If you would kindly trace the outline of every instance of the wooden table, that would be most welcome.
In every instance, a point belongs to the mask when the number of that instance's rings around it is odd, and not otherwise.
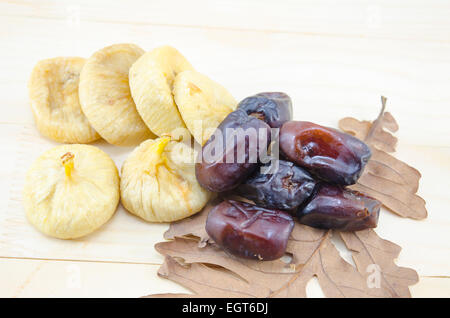
[[[397,157],[423,172],[419,193],[427,202],[429,217],[423,221],[404,219],[383,210],[376,233],[404,247],[396,263],[418,270],[421,281],[410,289],[414,297],[450,296],[450,201],[448,181],[450,172],[450,2],[442,0],[406,1],[298,1],[243,0],[237,1],[112,1],[49,1],[1,0],[0,5],[0,97],[0,138],[2,147],[0,159],[0,297],[49,296],[115,296],[132,297],[161,292],[184,292],[184,288],[155,275],[163,259],[152,246],[161,239],[167,225],[145,223],[120,208],[112,220],[94,234],[76,241],[63,241],[43,236],[26,222],[21,201],[23,177],[30,164],[41,152],[56,144],[40,136],[35,127],[28,101],[27,82],[32,68],[38,60],[58,56],[89,56],[98,49],[111,44],[125,42],[135,43],[148,50],[166,43],[178,48],[198,70],[227,87],[238,100],[261,91],[286,91],[294,100],[295,118],[337,127],[338,118],[349,116],[370,120],[378,114],[381,94],[388,97],[388,110],[396,117],[400,126]],[[111,155],[119,167],[132,148],[118,148],[98,141],[98,146]],[[308,296],[322,296],[321,288],[313,280],[308,286]]]

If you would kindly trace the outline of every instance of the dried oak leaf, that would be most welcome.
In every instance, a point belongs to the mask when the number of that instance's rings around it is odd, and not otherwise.
[[[364,141],[369,145],[372,151],[372,157],[365,169],[363,174],[355,185],[351,187],[356,190],[367,194],[381,201],[387,209],[401,216],[416,219],[423,219],[427,217],[427,211],[425,207],[425,202],[421,197],[416,194],[421,176],[419,171],[389,154],[395,151],[397,140],[391,133],[398,131],[398,125],[394,118],[389,112],[385,112],[386,98],[382,97],[382,109],[377,119],[373,122],[365,121],[361,121],[350,117],[344,118],[339,121],[339,127],[344,131],[352,134]]]
[[[287,257],[272,261],[263,262],[235,257],[225,252],[213,243],[199,245],[201,231],[193,234],[181,221],[171,225],[167,233],[177,233],[171,241],[157,243],[154,248],[165,257],[165,262],[158,271],[158,275],[178,283],[191,290],[194,294],[156,294],[148,297],[306,297],[306,284],[315,276],[327,297],[410,297],[408,286],[418,282],[418,276],[414,270],[399,267],[393,262],[401,249],[394,244],[379,238],[374,231],[370,230],[354,233],[341,233],[342,238],[351,251],[356,264],[356,268],[341,258],[331,239],[332,231],[320,230],[296,223],[287,247]],[[204,226],[208,208],[200,213],[190,218],[188,222],[194,230]],[[370,279],[376,280],[369,284]]]
[[[381,239],[372,229],[356,232],[341,232],[320,230],[296,223],[288,243],[285,257],[277,260],[264,262],[239,258],[227,253],[214,244],[205,231],[206,218],[210,210],[217,202],[214,201],[206,206],[203,211],[189,218],[172,224],[163,237],[171,241],[157,243],[154,248],[166,258],[157,275],[176,282],[191,290],[194,294],[155,294],[147,297],[306,297],[306,284],[316,276],[325,295],[329,297],[410,297],[409,286],[418,282],[418,275],[414,270],[397,266],[394,262],[402,249],[394,243]],[[389,152],[394,152],[397,140],[391,133],[398,130],[398,126],[391,114],[384,112],[386,99],[382,98],[383,108],[375,122],[359,121],[353,118],[345,118],[340,121],[340,128],[367,142],[371,147],[373,155],[367,166],[364,174],[354,188],[377,198],[388,208],[402,216],[419,219],[426,217],[425,202],[415,194],[418,188],[420,172],[390,155]],[[356,266],[351,265],[342,258],[331,239],[332,235],[339,235],[351,254]]]

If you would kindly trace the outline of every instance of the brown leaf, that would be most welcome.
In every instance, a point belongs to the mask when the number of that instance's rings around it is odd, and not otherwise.
[[[272,297],[306,297],[306,285],[312,277],[316,276],[326,297],[370,297],[370,291],[367,287],[365,277],[339,256],[339,253],[330,240],[331,231],[327,231],[324,235],[320,244],[304,265],[294,274],[292,274],[288,282],[284,284],[270,295]]]
[[[239,258],[227,253],[214,244],[199,245],[197,240],[193,240],[186,226],[181,228],[180,223],[173,223],[169,232],[178,234],[172,241],[156,243],[155,249],[165,257],[165,262],[159,271],[159,275],[181,284],[195,293],[194,297],[305,297],[307,284],[312,277],[316,276],[326,296],[331,297],[410,297],[408,286],[417,282],[417,275],[414,270],[397,267],[393,261],[399,255],[399,246],[379,238],[374,231],[367,232],[343,233],[341,235],[349,249],[353,252],[357,269],[340,257],[339,253],[331,241],[331,231],[318,230],[296,223],[289,241],[287,251],[292,256],[291,260],[282,259],[264,262]],[[366,271],[370,264],[379,264],[383,277],[379,288],[371,288],[367,283],[370,273]],[[209,209],[206,209],[187,221],[194,230],[204,224]],[[350,240],[352,234],[361,239],[359,245]],[[151,297],[169,297],[173,295],[162,294]],[[365,255],[361,250],[371,251]]]
[[[154,248],[166,258],[158,273],[162,277],[172,280],[191,290],[194,294],[156,294],[148,297],[306,297],[306,285],[315,276],[327,297],[410,297],[409,286],[418,282],[418,275],[414,270],[397,266],[394,261],[399,255],[401,248],[395,244],[382,239],[372,230],[353,232],[335,232],[316,229],[296,223],[287,245],[286,256],[277,260],[264,262],[236,257],[227,253],[217,246],[208,236],[205,230],[206,217],[215,202],[210,203],[202,212],[187,219],[172,224],[164,236],[169,241],[157,243]],[[350,132],[370,145],[373,155],[363,175],[354,188],[373,196],[382,201],[384,205],[400,215],[412,218],[422,218],[426,217],[425,202],[415,194],[419,186],[420,172],[389,154],[395,151],[397,140],[391,133],[398,130],[398,125],[392,115],[384,112],[386,99],[383,99],[383,108],[378,118],[372,123],[345,117],[340,123],[341,129]],[[347,262],[341,257],[332,240],[332,235],[339,235],[351,253],[356,267]]]
[[[377,119],[371,123],[367,121],[360,121],[349,117],[341,119],[339,123],[339,127],[346,132],[353,134],[358,138],[365,141],[370,147],[372,151],[372,157],[367,166],[363,174],[355,185],[351,187],[356,190],[367,194],[379,200],[391,211],[403,217],[408,217],[414,219],[423,219],[427,217],[427,211],[425,207],[425,202],[421,197],[416,194],[418,188],[421,175],[416,169],[397,159],[388,153],[396,151],[397,138],[390,133],[398,131],[398,125],[393,116],[389,113],[384,111],[386,104],[386,98],[382,97],[382,109]]]
[[[255,282],[251,284],[237,277],[230,272],[222,269],[217,269],[211,268],[201,263],[194,263],[187,266],[182,266],[171,257],[165,257],[165,261],[158,272],[159,276],[172,280],[193,291],[198,297],[216,297],[220,298],[229,297],[264,297],[268,292],[267,288]]]
[[[250,261],[236,258],[227,254],[220,250],[209,245],[200,249],[194,241],[183,239],[176,239],[172,242],[158,243],[157,250],[167,257],[166,262],[159,274],[182,284],[196,293],[201,297],[213,294],[217,297],[242,297],[251,295],[253,297],[306,297],[305,287],[309,280],[316,275],[325,288],[327,296],[336,297],[345,296],[349,297],[356,296],[366,296],[363,277],[341,258],[329,240],[328,233],[323,233],[320,246],[309,257],[305,264],[295,269],[288,266],[281,268],[261,268],[258,263],[263,265],[267,262]],[[174,263],[172,257],[182,257],[185,263],[191,263],[190,269]],[[214,264],[216,268],[201,269],[197,264]],[[348,287],[345,284],[358,285],[360,288]],[[341,272],[347,272],[353,274],[343,277]],[[241,295],[236,295],[236,287],[240,288]],[[179,278],[180,274],[188,275],[188,277]],[[166,266],[169,258],[170,265]],[[239,283],[235,281],[239,277]],[[231,272],[237,274],[232,276]],[[205,279],[204,273],[208,275]],[[203,273],[199,275],[198,271]]]

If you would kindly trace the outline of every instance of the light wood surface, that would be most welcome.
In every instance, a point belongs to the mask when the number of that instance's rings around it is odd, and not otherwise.
[[[178,48],[198,70],[225,86],[238,100],[261,91],[286,91],[294,101],[295,117],[335,127],[340,118],[347,116],[370,120],[378,114],[381,94],[388,97],[388,109],[400,124],[397,156],[422,172],[419,194],[427,201],[428,219],[421,221],[403,219],[383,210],[377,231],[379,235],[400,245],[403,249],[397,261],[399,265],[413,268],[420,274],[420,282],[411,288],[412,295],[418,297],[450,297],[450,199],[448,185],[450,176],[450,1],[420,1],[268,1],[257,0],[225,1],[12,1],[0,1],[0,71],[0,140],[2,146],[0,160],[0,297],[71,297],[112,296],[135,297],[157,292],[186,292],[183,288],[155,275],[162,258],[152,246],[161,239],[167,225],[146,223],[127,213],[121,206],[111,221],[94,234],[75,241],[64,241],[45,237],[26,222],[21,200],[23,178],[30,164],[41,152],[57,144],[39,135],[35,127],[28,100],[27,82],[33,66],[38,60],[58,56],[89,56],[95,51],[110,44],[128,42],[137,44],[146,50],[167,44]],[[112,156],[119,168],[132,148],[119,148],[97,141],[98,146]],[[313,280],[308,287],[308,295],[318,297],[323,293]]]

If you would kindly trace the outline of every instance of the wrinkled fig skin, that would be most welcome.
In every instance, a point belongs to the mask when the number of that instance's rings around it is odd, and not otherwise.
[[[239,103],[238,108],[246,111],[248,115],[251,115],[264,121],[272,128],[280,128],[283,123],[292,119],[292,103],[291,99],[287,94],[280,92],[267,92],[265,93],[260,93],[246,98]]]
[[[280,132],[280,147],[285,156],[291,161],[307,169],[313,174],[322,179],[336,184],[347,185],[355,184],[362,173],[364,168],[371,156],[370,148],[363,142],[356,138],[350,135],[331,128],[321,126],[310,122],[300,121],[289,121],[282,125]]]
[[[343,231],[357,231],[369,228],[374,228],[377,226],[381,204],[378,200],[358,192],[346,189],[338,185],[334,185],[325,183],[322,183],[317,185],[309,202],[299,208],[297,212],[297,216],[300,223],[313,227],[325,229],[335,229]]]
[[[278,162],[279,166],[277,171],[272,174],[265,174],[261,173],[261,169],[257,169],[246,181],[237,188],[237,192],[241,195],[255,202],[257,205],[265,207],[286,210],[293,210],[303,203],[313,192],[316,182],[307,171],[289,161],[279,160]],[[269,166],[269,163],[264,166]]]
[[[229,253],[243,258],[256,259],[267,261],[277,259],[283,256],[285,252],[289,236],[294,226],[294,222],[292,217],[284,211],[267,209],[250,204],[231,200],[225,200],[210,211],[206,223],[206,230],[208,234],[215,242],[219,246]]]
[[[214,134],[205,144],[202,149],[202,160],[198,160],[196,164],[196,176],[199,183],[205,188],[214,192],[224,192],[235,188],[249,176],[258,166],[258,162],[249,158],[249,149],[257,153],[257,160],[262,153],[266,152],[270,141],[270,127],[264,122],[256,118],[247,115],[245,111],[241,110],[236,110],[228,115],[215,131],[221,131],[223,137],[221,141],[223,146],[220,159],[213,162],[208,161],[206,150],[209,144],[210,150],[213,142],[219,141],[219,138],[216,139]],[[257,132],[261,129],[266,131],[267,140],[261,143],[258,137],[254,145],[247,136],[242,136],[238,138],[226,135],[230,132],[229,128],[233,129],[240,128],[246,130],[252,127]],[[239,155],[238,148],[244,143],[244,158],[236,162]],[[234,153],[234,162],[226,162],[226,157],[230,158],[232,153]],[[226,152],[224,148],[227,142],[231,145]]]

